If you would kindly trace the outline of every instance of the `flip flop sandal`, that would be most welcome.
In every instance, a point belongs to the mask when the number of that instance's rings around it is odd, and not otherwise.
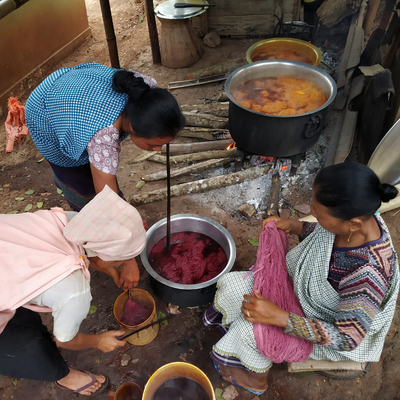
[[[257,395],[261,395],[266,391],[255,391],[245,387],[238,384],[231,378],[233,384],[250,392]],[[213,361],[214,365],[214,367],[220,376],[223,377],[219,370],[218,365],[215,361]]]
[[[77,396],[81,392],[92,386],[97,381],[95,376],[91,373],[88,371],[81,371],[87,374],[91,379],[91,382],[75,390],[73,390],[62,385],[57,382],[55,382],[57,387],[64,390],[72,391],[72,392],[77,394]],[[96,396],[104,392],[107,387],[109,384],[109,379],[107,376],[103,375],[105,379],[105,381],[99,389],[95,392],[94,392],[87,396],[87,397],[91,397]]]

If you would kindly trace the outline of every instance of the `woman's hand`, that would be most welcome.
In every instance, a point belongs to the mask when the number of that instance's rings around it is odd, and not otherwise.
[[[119,281],[117,285],[125,290],[128,290],[137,286],[139,282],[140,277],[140,273],[138,265],[134,257],[133,259],[123,261]]]
[[[290,232],[291,224],[291,220],[289,219],[273,216],[270,217],[262,221],[262,227],[263,231],[265,229],[265,225],[269,222],[272,221],[276,222],[276,225],[277,229],[281,229],[282,230],[286,233],[289,234]]]
[[[244,317],[248,322],[255,323],[260,323],[266,325],[272,325],[279,326],[283,328],[287,328],[287,323],[289,316],[288,312],[278,307],[277,305],[260,295],[255,289],[254,296],[248,295],[244,295],[245,302],[243,300],[241,309],[243,313]]]
[[[295,234],[299,236],[301,235],[303,227],[303,223],[301,221],[290,219],[273,216],[263,220],[262,227],[263,231],[264,230],[267,223],[271,221],[275,221],[277,229],[283,230],[286,234],[291,234],[289,233]]]
[[[121,340],[116,339],[116,337],[124,335],[126,331],[120,330],[117,331],[110,331],[99,334],[95,334],[89,335],[78,332],[74,338],[67,342],[60,342],[56,337],[55,340],[57,347],[73,350],[81,350],[89,348],[97,348],[104,352],[109,352],[114,350],[119,347],[123,347],[127,341]]]
[[[115,350],[117,348],[122,347],[126,344],[126,340],[119,340],[115,337],[123,336],[126,332],[122,330],[117,330],[119,331],[109,331],[98,335],[99,339],[98,343],[96,347],[100,350],[105,353]]]

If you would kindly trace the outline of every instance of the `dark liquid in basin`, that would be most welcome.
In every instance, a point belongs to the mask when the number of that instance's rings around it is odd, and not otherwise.
[[[155,271],[164,278],[173,282],[184,284],[193,284],[205,282],[217,276],[225,267],[227,263],[227,257],[221,246],[214,240],[203,234],[195,232],[181,232],[171,235],[171,245],[169,250],[166,244],[166,238],[161,239],[152,249],[148,258],[150,264]]]
[[[157,389],[152,398],[152,400],[210,400],[210,399],[205,389],[198,383],[192,379],[180,377],[170,379],[165,382]]]

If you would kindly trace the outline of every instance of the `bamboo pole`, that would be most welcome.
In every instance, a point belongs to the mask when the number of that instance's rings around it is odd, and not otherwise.
[[[180,176],[199,171],[203,171],[211,168],[221,166],[228,163],[233,161],[235,157],[230,157],[228,158],[214,159],[201,162],[192,165],[187,167],[180,168],[176,168],[170,171],[170,177],[175,177]],[[141,179],[146,182],[155,181],[165,179],[167,176],[167,172],[164,170],[152,174],[144,175]]]
[[[184,195],[193,193],[197,193],[208,190],[239,184],[245,181],[257,178],[267,173],[271,166],[269,164],[251,168],[242,171],[230,174],[218,176],[173,186],[170,188],[171,192],[171,197]],[[167,195],[167,188],[156,190],[150,192],[132,196],[130,203],[135,206],[165,199]]]
[[[219,158],[223,158],[230,157],[235,155],[237,150],[236,148],[233,148],[229,150],[220,150],[201,152],[192,154],[188,154],[175,156],[171,156],[170,159],[171,164],[175,163],[196,161],[212,159]],[[161,155],[156,154],[149,158],[149,160],[160,163],[166,164],[166,157]]]

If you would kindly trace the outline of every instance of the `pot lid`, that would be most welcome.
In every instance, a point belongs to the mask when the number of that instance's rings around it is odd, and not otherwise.
[[[201,14],[209,8],[207,7],[195,7],[175,8],[173,4],[178,3],[203,4],[208,4],[208,1],[204,0],[168,0],[158,5],[155,10],[155,14],[158,18],[163,19],[184,19],[191,18],[197,16]]]

